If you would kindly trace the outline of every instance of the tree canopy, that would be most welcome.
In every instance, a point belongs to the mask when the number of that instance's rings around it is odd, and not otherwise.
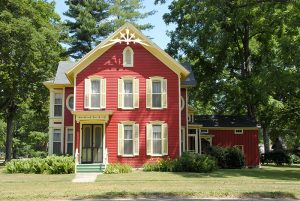
[[[203,106],[210,105],[214,112],[224,114],[246,114],[257,119],[265,131],[271,131],[269,127],[277,121],[289,118],[289,123],[284,123],[294,134],[299,135],[299,128],[296,128],[299,123],[299,90],[299,71],[300,57],[296,55],[300,49],[300,4],[296,1],[218,0],[193,0],[189,1],[179,0],[171,2],[169,8],[171,12],[164,15],[164,19],[167,24],[174,23],[177,28],[169,33],[171,39],[167,49],[170,54],[180,59],[191,61],[198,83],[197,87],[193,91],[192,103],[196,104],[200,101]],[[287,133],[281,128],[281,133]]]
[[[60,19],[54,10],[54,3],[49,3],[42,0],[25,0],[11,1],[5,0],[0,2],[0,86],[0,110],[6,122],[6,160],[11,160],[12,141],[15,127],[14,123],[16,118],[17,112],[20,112],[21,105],[26,103],[33,108],[40,108],[45,107],[45,101],[47,104],[48,95],[47,90],[42,84],[42,82],[52,77],[63,50],[60,44]],[[42,116],[47,119],[47,114]]]

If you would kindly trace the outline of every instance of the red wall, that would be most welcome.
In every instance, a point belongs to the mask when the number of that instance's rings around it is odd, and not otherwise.
[[[64,105],[65,103],[64,107],[65,105],[64,110],[64,125],[67,126],[73,126],[73,116],[69,110],[66,105],[67,105],[67,102],[66,102],[69,95],[74,93],[74,91],[73,87],[66,87],[65,90],[65,98]]]
[[[84,110],[84,79],[91,75],[98,75],[106,78],[106,110],[114,112],[106,126],[106,146],[108,150],[109,158],[109,163],[121,162],[128,163],[135,166],[140,166],[152,158],[146,155],[146,123],[156,120],[165,121],[168,125],[168,144],[169,156],[173,158],[177,157],[179,153],[179,99],[178,76],[171,70],[139,44],[130,45],[134,52],[134,67],[130,67],[124,68],[122,64],[123,57],[122,53],[126,45],[122,44],[116,44],[76,76],[76,111],[80,111]],[[128,120],[134,121],[139,124],[139,141],[140,149],[139,156],[136,157],[124,158],[117,156],[117,124],[121,121],[126,121]],[[139,79],[140,90],[139,99],[140,97],[139,108],[132,110],[122,110],[117,108],[117,102],[118,88],[117,84],[118,78],[126,75],[134,76]],[[168,108],[161,110],[154,110],[146,109],[146,79],[152,76],[162,76],[168,80],[167,86],[168,88]]]
[[[231,147],[235,145],[244,145],[244,151],[246,163],[247,166],[258,166],[259,164],[259,158],[258,137],[258,131],[256,130],[244,130],[244,134],[234,134],[234,130],[209,130],[210,135],[214,135],[212,144],[224,147]]]

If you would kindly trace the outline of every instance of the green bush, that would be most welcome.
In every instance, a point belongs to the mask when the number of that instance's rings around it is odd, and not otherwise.
[[[116,164],[109,164],[104,171],[105,174],[113,174],[128,173],[132,172],[132,167],[130,165],[126,164],[114,163]]]
[[[218,167],[222,168],[223,169],[234,169],[243,168],[245,165],[245,161],[244,156],[241,150],[237,148],[233,147],[230,147],[226,148],[215,146],[213,146],[208,149],[208,154],[215,158],[217,161]]]
[[[300,157],[298,155],[292,154],[290,155],[291,161],[291,163],[296,164],[300,164]]]
[[[282,150],[275,150],[277,151],[272,151],[261,155],[261,161],[263,164],[267,163],[275,163],[277,165],[283,165],[285,164],[290,165],[292,163],[292,159],[291,157],[286,151]]]
[[[217,165],[215,159],[209,156],[205,155],[201,155],[194,153],[184,153],[181,158],[175,159],[164,159],[158,162],[154,163],[148,163],[144,164],[143,169],[145,171],[152,171],[171,172],[210,172],[216,169],[217,169]]]
[[[74,173],[75,165],[73,157],[53,156],[49,156],[45,159],[41,158],[19,159],[13,160],[9,162],[5,165],[5,168],[8,173],[30,173],[41,174],[45,173],[52,174],[69,174]]]

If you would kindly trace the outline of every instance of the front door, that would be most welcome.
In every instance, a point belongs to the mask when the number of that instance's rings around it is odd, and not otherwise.
[[[102,163],[103,161],[103,125],[82,125],[82,144],[81,163]]]

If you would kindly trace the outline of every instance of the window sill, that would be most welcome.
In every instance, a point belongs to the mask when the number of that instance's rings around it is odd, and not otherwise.
[[[137,156],[139,155],[118,155],[119,157],[128,158],[132,158]]]
[[[155,110],[159,110],[168,109],[166,108],[162,108],[150,107],[152,108],[148,108],[146,109]]]

